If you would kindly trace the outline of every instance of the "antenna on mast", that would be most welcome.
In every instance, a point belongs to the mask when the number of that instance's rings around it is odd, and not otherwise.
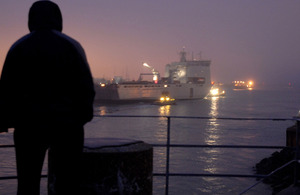
[[[199,56],[199,60],[202,60],[202,54],[201,50],[198,54]]]
[[[186,55],[185,48],[184,46],[181,52],[180,53],[181,58],[180,56],[180,62],[186,62],[187,60],[186,59]]]

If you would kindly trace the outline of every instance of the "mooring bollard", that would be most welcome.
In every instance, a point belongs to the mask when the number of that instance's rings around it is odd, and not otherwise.
[[[78,188],[78,191],[85,195],[120,194],[143,194],[148,195],[152,194],[153,147],[143,141],[139,141],[127,139],[103,138],[87,138],[85,140],[82,163],[80,173],[81,184]],[[53,173],[50,172],[51,168],[49,167],[49,177],[53,177]],[[49,195],[55,195],[55,193],[48,191]],[[51,161],[51,156],[49,156],[49,161]],[[50,186],[55,184],[48,183]],[[51,166],[50,162],[48,166]]]

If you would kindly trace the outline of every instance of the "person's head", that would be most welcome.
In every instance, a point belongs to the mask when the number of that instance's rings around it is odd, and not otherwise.
[[[56,3],[46,0],[42,0],[34,3],[31,7],[29,12],[29,16],[28,25],[30,32],[40,30],[57,30],[61,32],[62,30],[62,15],[60,9]]]

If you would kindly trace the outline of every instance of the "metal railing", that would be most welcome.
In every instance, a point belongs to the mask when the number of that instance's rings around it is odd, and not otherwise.
[[[267,175],[259,175],[255,174],[251,175],[247,174],[215,174],[193,173],[170,173],[170,148],[233,148],[240,149],[244,148],[253,149],[282,149],[286,146],[269,146],[247,145],[212,145],[190,144],[171,144],[171,138],[170,140],[171,132],[171,119],[187,119],[210,120],[224,120],[255,121],[293,121],[297,122],[296,139],[296,143],[299,143],[298,136],[298,132],[300,129],[300,124],[299,119],[295,118],[237,118],[215,117],[196,117],[174,116],[156,116],[126,115],[95,115],[95,117],[108,117],[139,118],[166,118],[167,122],[167,136],[166,144],[152,144],[153,147],[166,147],[166,168],[165,173],[153,173],[153,176],[159,176],[165,177],[165,194],[168,195],[169,193],[169,177],[175,176],[188,177],[230,177],[253,178],[257,178],[261,179],[240,193],[243,194],[247,192],[260,183],[265,179],[271,176],[278,171],[284,168],[293,164],[297,165],[299,162],[299,147],[296,147],[296,152],[295,159],[278,168],[269,174]],[[297,171],[297,166],[295,166],[294,173],[294,184],[296,184],[298,180]],[[16,176],[9,176],[7,177],[0,177],[0,180],[18,179]],[[0,145],[0,149],[3,148],[14,147],[14,145]],[[47,177],[47,175],[42,175],[42,177]]]

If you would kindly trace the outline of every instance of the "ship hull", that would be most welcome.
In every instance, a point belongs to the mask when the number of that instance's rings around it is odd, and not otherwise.
[[[209,93],[210,87],[209,85],[195,84],[114,84],[103,87],[96,87],[96,95],[95,100],[114,100],[137,101],[158,100],[162,95],[167,93],[171,97],[177,100],[192,99],[200,99],[205,97]]]

